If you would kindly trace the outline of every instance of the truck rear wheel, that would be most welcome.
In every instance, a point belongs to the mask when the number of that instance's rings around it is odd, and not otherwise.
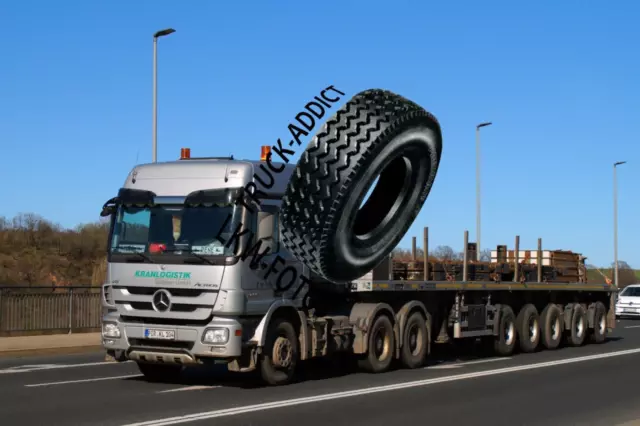
[[[366,371],[373,373],[378,373],[386,371],[390,366],[393,360],[393,356],[395,347],[395,338],[393,326],[390,319],[387,315],[382,314],[377,317],[369,330],[368,337],[368,345],[367,352],[364,357],[358,360],[359,367]]]
[[[157,382],[175,382],[180,376],[184,368],[182,365],[176,364],[166,364],[144,363],[138,362],[137,365],[140,371],[148,381]]]
[[[593,343],[601,343],[605,341],[606,337],[607,324],[606,317],[606,308],[602,302],[598,301],[595,305],[594,316],[594,324],[592,333],[590,335],[590,341]]]
[[[540,318],[541,328],[541,342],[544,347],[549,350],[557,349],[561,342],[563,333],[563,329],[561,319],[561,310],[555,303],[549,303],[543,310]]]
[[[495,337],[494,344],[494,352],[500,356],[508,356],[512,354],[515,348],[517,337],[517,331],[515,314],[509,305],[502,305],[500,310],[499,327],[498,336]]]
[[[529,353],[535,351],[540,341],[540,319],[536,307],[532,304],[525,304],[520,310],[516,320],[518,338],[521,351],[525,353]]]
[[[573,306],[570,324],[570,329],[568,330],[566,335],[568,344],[575,347],[580,346],[584,343],[587,334],[588,326],[586,312],[582,305],[576,303]]]
[[[408,319],[404,327],[403,334],[403,342],[401,350],[401,362],[407,367],[412,369],[420,367],[424,364],[427,352],[429,341],[429,335],[426,322],[423,316],[420,312],[414,312]]]
[[[367,273],[383,260],[397,245],[409,229],[430,193],[439,166],[442,149],[442,138],[440,126],[435,117],[413,102],[386,90],[373,89],[357,93],[331,117],[317,133],[302,154],[288,184],[281,206],[281,242],[300,261],[327,280],[338,283],[351,281]],[[363,203],[369,189],[373,189],[368,199]]]
[[[297,335],[294,327],[288,320],[281,318],[276,318],[269,326],[265,343],[262,354],[260,356],[260,371],[262,378],[267,384],[274,385],[282,385],[290,383],[294,376],[299,356],[298,341]]]

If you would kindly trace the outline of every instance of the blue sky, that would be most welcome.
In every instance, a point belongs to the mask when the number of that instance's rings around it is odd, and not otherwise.
[[[159,1],[1,1],[0,5],[2,66],[0,70],[0,145],[5,159],[0,170],[0,216],[33,211],[67,227],[97,219],[102,203],[116,193],[133,164],[151,161],[152,77],[152,33],[170,26],[178,31],[159,41],[159,161],[178,159],[181,147],[191,147],[192,156],[233,155],[242,158],[258,158],[261,146],[287,136],[287,125],[306,102],[331,83],[349,96],[368,88],[386,88],[414,100],[436,115],[444,128],[444,154],[431,196],[402,244],[409,248],[412,234],[421,242],[422,226],[430,226],[431,245],[447,244],[461,250],[465,228],[475,237],[475,124],[487,120],[495,124],[482,132],[483,248],[512,243],[519,233],[522,248],[535,248],[537,238],[542,237],[545,249],[570,249],[584,253],[593,264],[606,265],[613,260],[612,163],[621,160],[630,161],[619,169],[619,257],[640,268],[640,252],[635,249],[640,232],[634,220],[639,206],[636,185],[640,172],[637,119],[640,115],[639,57],[637,53],[639,4],[630,0],[610,3],[591,1],[485,2],[370,1],[274,2]]]

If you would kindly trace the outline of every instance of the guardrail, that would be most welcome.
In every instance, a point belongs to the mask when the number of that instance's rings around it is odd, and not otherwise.
[[[38,334],[49,334],[98,331],[101,325],[101,287],[71,286],[69,287],[0,287],[0,336]]]

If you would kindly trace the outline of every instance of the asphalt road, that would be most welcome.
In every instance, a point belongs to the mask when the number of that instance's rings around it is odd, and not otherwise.
[[[180,383],[151,383],[143,381],[133,363],[106,363],[102,353],[15,359],[0,359],[0,424],[4,426],[37,424],[58,425],[168,425],[179,424],[229,426],[343,425],[438,424],[547,425],[621,425],[640,417],[640,321],[620,321],[612,339],[603,344],[528,354],[519,354],[509,358],[460,359],[460,355],[441,355],[423,370],[401,370],[379,375],[350,373],[330,378],[328,368],[309,367],[305,370],[305,382],[278,388],[262,387],[251,377],[194,370],[186,374]]]

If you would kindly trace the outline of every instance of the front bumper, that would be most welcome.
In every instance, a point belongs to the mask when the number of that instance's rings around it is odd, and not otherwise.
[[[214,317],[208,325],[200,327],[151,324],[127,323],[122,322],[117,316],[105,315],[103,319],[102,345],[108,352],[122,352],[127,359],[136,361],[190,364],[201,362],[208,359],[231,359],[240,357],[243,348],[242,335],[242,325],[234,319]],[[206,331],[211,328],[228,329],[228,340],[224,343],[203,343],[203,337]],[[174,338],[170,340],[146,338],[144,332],[148,329],[171,331],[174,333]],[[115,328],[119,331],[120,337],[105,336],[105,324],[112,324],[111,329]]]
[[[616,317],[640,317],[640,307],[633,307],[616,305],[615,308],[615,313]]]

